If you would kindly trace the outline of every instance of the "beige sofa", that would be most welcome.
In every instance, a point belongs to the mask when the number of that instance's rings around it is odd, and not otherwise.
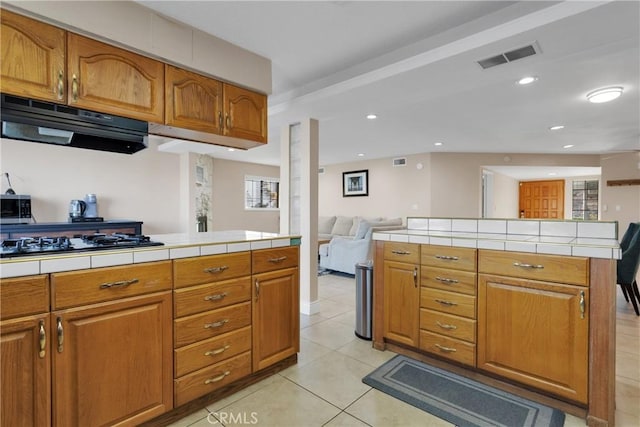
[[[403,229],[402,218],[387,219],[379,217],[339,216],[320,216],[318,224],[318,234],[319,240],[329,240],[329,242],[319,246],[320,267],[326,269],[355,275],[355,264],[372,259],[373,254],[372,233],[378,231],[397,229]]]

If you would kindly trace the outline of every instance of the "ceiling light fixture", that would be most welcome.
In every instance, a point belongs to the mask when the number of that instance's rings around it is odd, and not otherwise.
[[[367,119],[372,120],[376,119],[377,117],[377,115],[375,114],[368,114],[366,117]]]
[[[609,87],[601,89],[596,90],[589,93],[586,96],[589,102],[596,103],[603,103],[611,101],[616,99],[622,95],[623,89],[622,87],[617,86],[615,87]]]
[[[357,156],[359,157],[363,157],[366,155],[363,153],[358,153]]]
[[[532,83],[538,80],[538,77],[534,76],[526,76],[517,81],[517,84],[522,85],[527,85]]]
[[[568,144],[566,145],[565,145],[562,147],[566,149],[571,148],[575,146],[572,144]]]
[[[549,172],[548,175],[551,176],[555,176],[558,174],[555,172]]]
[[[433,144],[436,146],[441,146],[444,144],[441,142],[437,142]]]
[[[236,150],[233,148],[228,148],[227,151],[232,152]]]
[[[549,127],[549,130],[553,131],[558,130],[564,129],[565,126],[563,125],[557,125]]]

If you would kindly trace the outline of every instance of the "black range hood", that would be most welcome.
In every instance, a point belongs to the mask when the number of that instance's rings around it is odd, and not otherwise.
[[[143,121],[110,115],[42,101],[29,99],[1,93],[1,103],[2,137],[6,138],[89,149],[130,154],[137,152],[147,147],[148,123]]]

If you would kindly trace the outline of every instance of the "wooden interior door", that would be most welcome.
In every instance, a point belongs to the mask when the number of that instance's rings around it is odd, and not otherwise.
[[[565,180],[549,180],[547,181],[532,181],[520,182],[519,187],[519,206],[520,218],[539,218],[560,219],[564,219],[564,196]]]

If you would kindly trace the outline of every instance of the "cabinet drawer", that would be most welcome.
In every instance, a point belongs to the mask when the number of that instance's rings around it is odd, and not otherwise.
[[[250,300],[251,296],[251,281],[250,277],[245,277],[226,281],[174,290],[174,309],[175,317],[179,317],[227,306],[241,302]]]
[[[476,272],[476,267],[477,249],[465,248],[431,245],[423,245],[421,248],[421,264],[424,265]]]
[[[176,349],[174,353],[175,372],[175,376],[179,377],[196,370],[219,362],[223,360],[241,353],[251,350],[251,327],[248,326],[243,328],[209,339]]]
[[[293,267],[297,267],[299,263],[298,256],[298,246],[291,246],[289,247],[259,250],[253,251],[252,256],[252,268],[253,274],[261,273],[276,270]]]
[[[251,352],[248,351],[209,367],[204,368],[182,377],[175,380],[174,384],[175,402],[176,407],[188,402],[200,396],[207,394],[248,375],[251,374]]]
[[[574,257],[501,251],[481,250],[479,254],[479,272],[520,278],[588,286],[589,282],[589,259],[582,257]]]
[[[386,260],[403,262],[405,263],[418,264],[420,257],[420,246],[417,244],[393,242],[384,242],[384,259]]]
[[[434,310],[455,315],[463,316],[468,318],[475,319],[475,308],[476,298],[472,296],[434,289],[430,288],[422,287],[420,291],[420,307]]]
[[[224,254],[174,260],[174,287],[178,288],[246,276],[251,274],[251,252],[240,252],[238,253]]]
[[[443,335],[473,343],[476,343],[476,321],[471,319],[453,315],[451,315],[428,309],[420,309],[420,329],[426,330]]]
[[[421,285],[427,287],[468,294],[471,295],[476,295],[476,282],[477,274],[471,272],[433,267],[423,267],[421,270]]]
[[[172,274],[171,261],[161,261],[140,264],[112,267],[108,267],[93,269],[51,274],[53,309],[59,309],[106,301],[171,289]]]
[[[475,366],[476,362],[475,357],[475,345],[467,342],[452,338],[447,337],[427,331],[421,329],[420,334],[420,349],[440,356],[466,365]]]
[[[251,324],[251,303],[247,302],[232,306],[210,311],[181,318],[174,321],[174,335],[175,347],[179,347],[222,334]]]
[[[39,313],[49,312],[49,286],[48,275],[37,275],[17,278],[5,279],[0,280],[0,313],[1,319],[5,319]]]

